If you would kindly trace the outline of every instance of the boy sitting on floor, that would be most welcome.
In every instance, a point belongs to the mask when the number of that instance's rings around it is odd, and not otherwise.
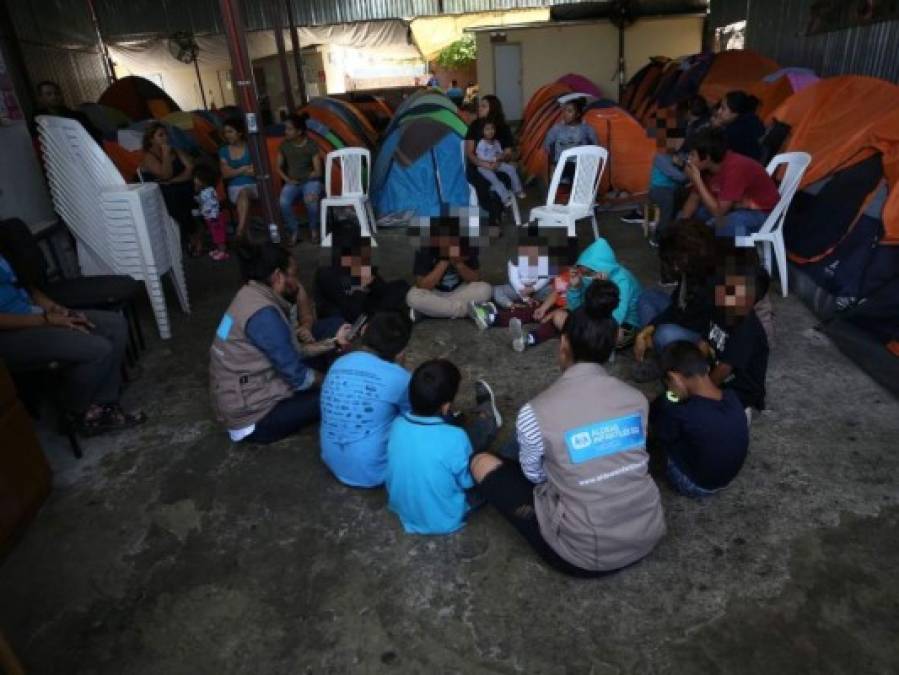
[[[450,411],[461,381],[461,373],[453,363],[444,359],[426,361],[414,371],[409,388],[411,413],[405,413],[394,422],[390,432],[387,448],[387,469],[385,483],[389,497],[388,506],[400,519],[407,532],[421,534],[449,534],[463,527],[470,508],[466,492],[475,486],[468,466],[472,453],[485,451],[495,437],[502,420],[496,407],[493,393],[488,384],[480,379],[475,384],[476,409],[466,416],[466,429],[458,426]]]
[[[738,474],[745,460],[749,444],[748,426],[742,403],[733,390],[721,390],[710,377],[709,363],[696,344],[687,341],[676,341],[662,352],[661,361],[667,391],[651,404],[649,422],[652,444],[665,455],[667,477],[673,489],[684,495],[697,498],[708,496],[726,487]]]
[[[406,317],[396,312],[383,312],[373,316],[364,328],[361,348],[339,358],[330,368],[322,386],[320,440],[322,460],[340,481],[353,487],[375,487],[383,483],[387,464],[387,441],[391,425],[398,415],[409,410],[408,389],[410,374],[402,365],[412,326]]]

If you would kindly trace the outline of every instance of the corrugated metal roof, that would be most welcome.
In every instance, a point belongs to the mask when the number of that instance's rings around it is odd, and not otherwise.
[[[409,19],[419,16],[458,14],[573,4],[580,4],[584,0],[445,0],[290,0],[296,24],[307,26],[390,19]],[[108,41],[125,40],[156,35],[168,35],[178,31],[186,31],[198,35],[222,33],[219,0],[94,0],[104,36]],[[53,45],[74,44],[94,44],[95,36],[85,1],[68,0],[7,0],[19,39]],[[285,0],[245,0],[243,4],[247,30],[271,29],[274,25],[273,8],[281,9]]]
[[[899,20],[811,35],[802,34],[808,22],[809,12],[813,0],[711,0],[710,29],[747,18],[747,47],[774,59],[784,66],[800,66],[814,69],[819,75],[856,74],[874,76],[899,83],[899,59],[896,54],[899,43]]]

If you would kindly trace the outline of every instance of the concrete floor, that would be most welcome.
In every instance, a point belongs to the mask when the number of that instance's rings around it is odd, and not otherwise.
[[[432,538],[406,535],[385,505],[384,491],[354,491],[335,482],[318,459],[316,429],[271,447],[235,447],[209,417],[206,352],[215,326],[237,285],[236,269],[193,260],[188,267],[193,315],[174,314],[174,339],[153,341],[142,359],[143,376],[127,390],[126,402],[143,407],[152,420],[139,431],[85,442],[86,458],[76,463],[58,438],[43,432],[55,473],[55,489],[47,505],[0,569],[0,624],[31,673],[123,674],[342,673],[894,673],[899,671],[899,457],[899,405],[814,330],[815,318],[795,299],[774,298],[778,328],[768,376],[770,409],[753,423],[751,455],[731,489],[703,503],[676,496],[661,486],[669,534],[645,561],[613,577],[595,581],[570,580],[543,567],[498,515],[484,509],[457,535]],[[556,376],[556,342],[522,355],[510,351],[504,330],[479,334],[469,321],[426,321],[416,327],[409,362],[448,355],[472,378],[485,377],[494,384],[506,419]],[[636,229],[606,216],[601,225],[623,260],[648,284],[656,278],[653,256]],[[411,251],[399,232],[380,237],[381,266],[393,276],[410,271]],[[510,236],[504,237],[483,256],[487,280],[501,283]],[[306,245],[299,253],[306,279],[317,254]],[[612,368],[623,375],[632,365],[626,356]],[[464,384],[462,404],[472,397]]]

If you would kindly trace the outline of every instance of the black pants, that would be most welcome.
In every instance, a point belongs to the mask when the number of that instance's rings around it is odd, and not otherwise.
[[[178,223],[181,234],[182,243],[187,243],[201,226],[199,220],[192,215],[192,211],[195,206],[193,187],[193,181],[184,181],[176,183],[160,184],[160,186],[169,215]]]
[[[386,281],[377,276],[366,291],[348,292],[350,281],[346,274],[340,268],[330,267],[320,267],[316,270],[315,277],[316,309],[321,317],[342,316],[346,322],[352,323],[363,313],[371,315],[379,311],[396,311],[406,314],[408,310],[405,299],[410,287],[404,280]]]
[[[270,444],[297,433],[305,427],[319,420],[320,416],[319,389],[296,392],[293,396],[280,402],[261,420],[256,423],[253,433],[243,439],[247,442],[263,444]]]
[[[83,312],[95,327],[87,334],[72,329],[52,326],[0,331],[0,356],[13,372],[36,367],[55,361],[63,367],[63,383],[66,406],[72,413],[84,413],[92,403],[109,404],[118,402],[121,383],[121,366],[127,344],[127,325],[123,316],[116,312],[89,310]]]
[[[469,184],[475,188],[480,206],[487,211],[490,225],[498,226],[501,220],[504,207],[497,194],[492,190],[489,182],[480,174],[475,166],[469,162],[466,162],[466,178]],[[502,174],[499,174],[500,181],[509,182],[507,177]]]
[[[546,564],[558,571],[571,576],[586,578],[595,578],[610,574],[618,570],[606,571],[598,571],[586,570],[575,565],[560,556],[546,541],[542,535],[534,506],[534,485],[523,474],[517,462],[503,460],[503,465],[488,474],[478,486],[479,491],[486,501],[499,511],[525,539]]]

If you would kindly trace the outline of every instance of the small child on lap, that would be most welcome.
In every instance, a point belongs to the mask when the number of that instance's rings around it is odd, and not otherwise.
[[[522,200],[526,197],[516,169],[513,165],[502,160],[504,151],[500,143],[496,138],[496,126],[491,122],[486,122],[483,127],[483,137],[476,145],[475,153],[478,159],[488,164],[488,166],[478,165],[478,171],[490,184],[492,189],[500,198],[503,204],[507,206],[511,203],[512,194],[499,178],[497,172],[505,174],[509,178],[513,192]]]
[[[697,345],[687,341],[677,341],[667,347],[660,358],[668,391],[657,398],[651,406],[649,423],[652,442],[655,448],[665,455],[665,471],[671,486],[680,494],[698,498],[708,496],[727,487],[742,468],[748,449],[749,440],[747,419],[741,401],[734,391],[720,388],[711,380],[709,363]]]
[[[391,428],[387,445],[387,467],[385,484],[388,494],[388,507],[399,517],[406,532],[421,534],[447,534],[461,529],[471,508],[467,492],[475,486],[469,470],[469,461],[472,454],[486,449],[493,440],[502,421],[496,407],[492,390],[486,382],[478,381],[475,385],[477,408],[466,416],[466,428],[459,427],[450,411],[461,381],[461,373],[455,365],[443,359],[424,362],[413,374],[409,387],[411,410],[395,420]]]

